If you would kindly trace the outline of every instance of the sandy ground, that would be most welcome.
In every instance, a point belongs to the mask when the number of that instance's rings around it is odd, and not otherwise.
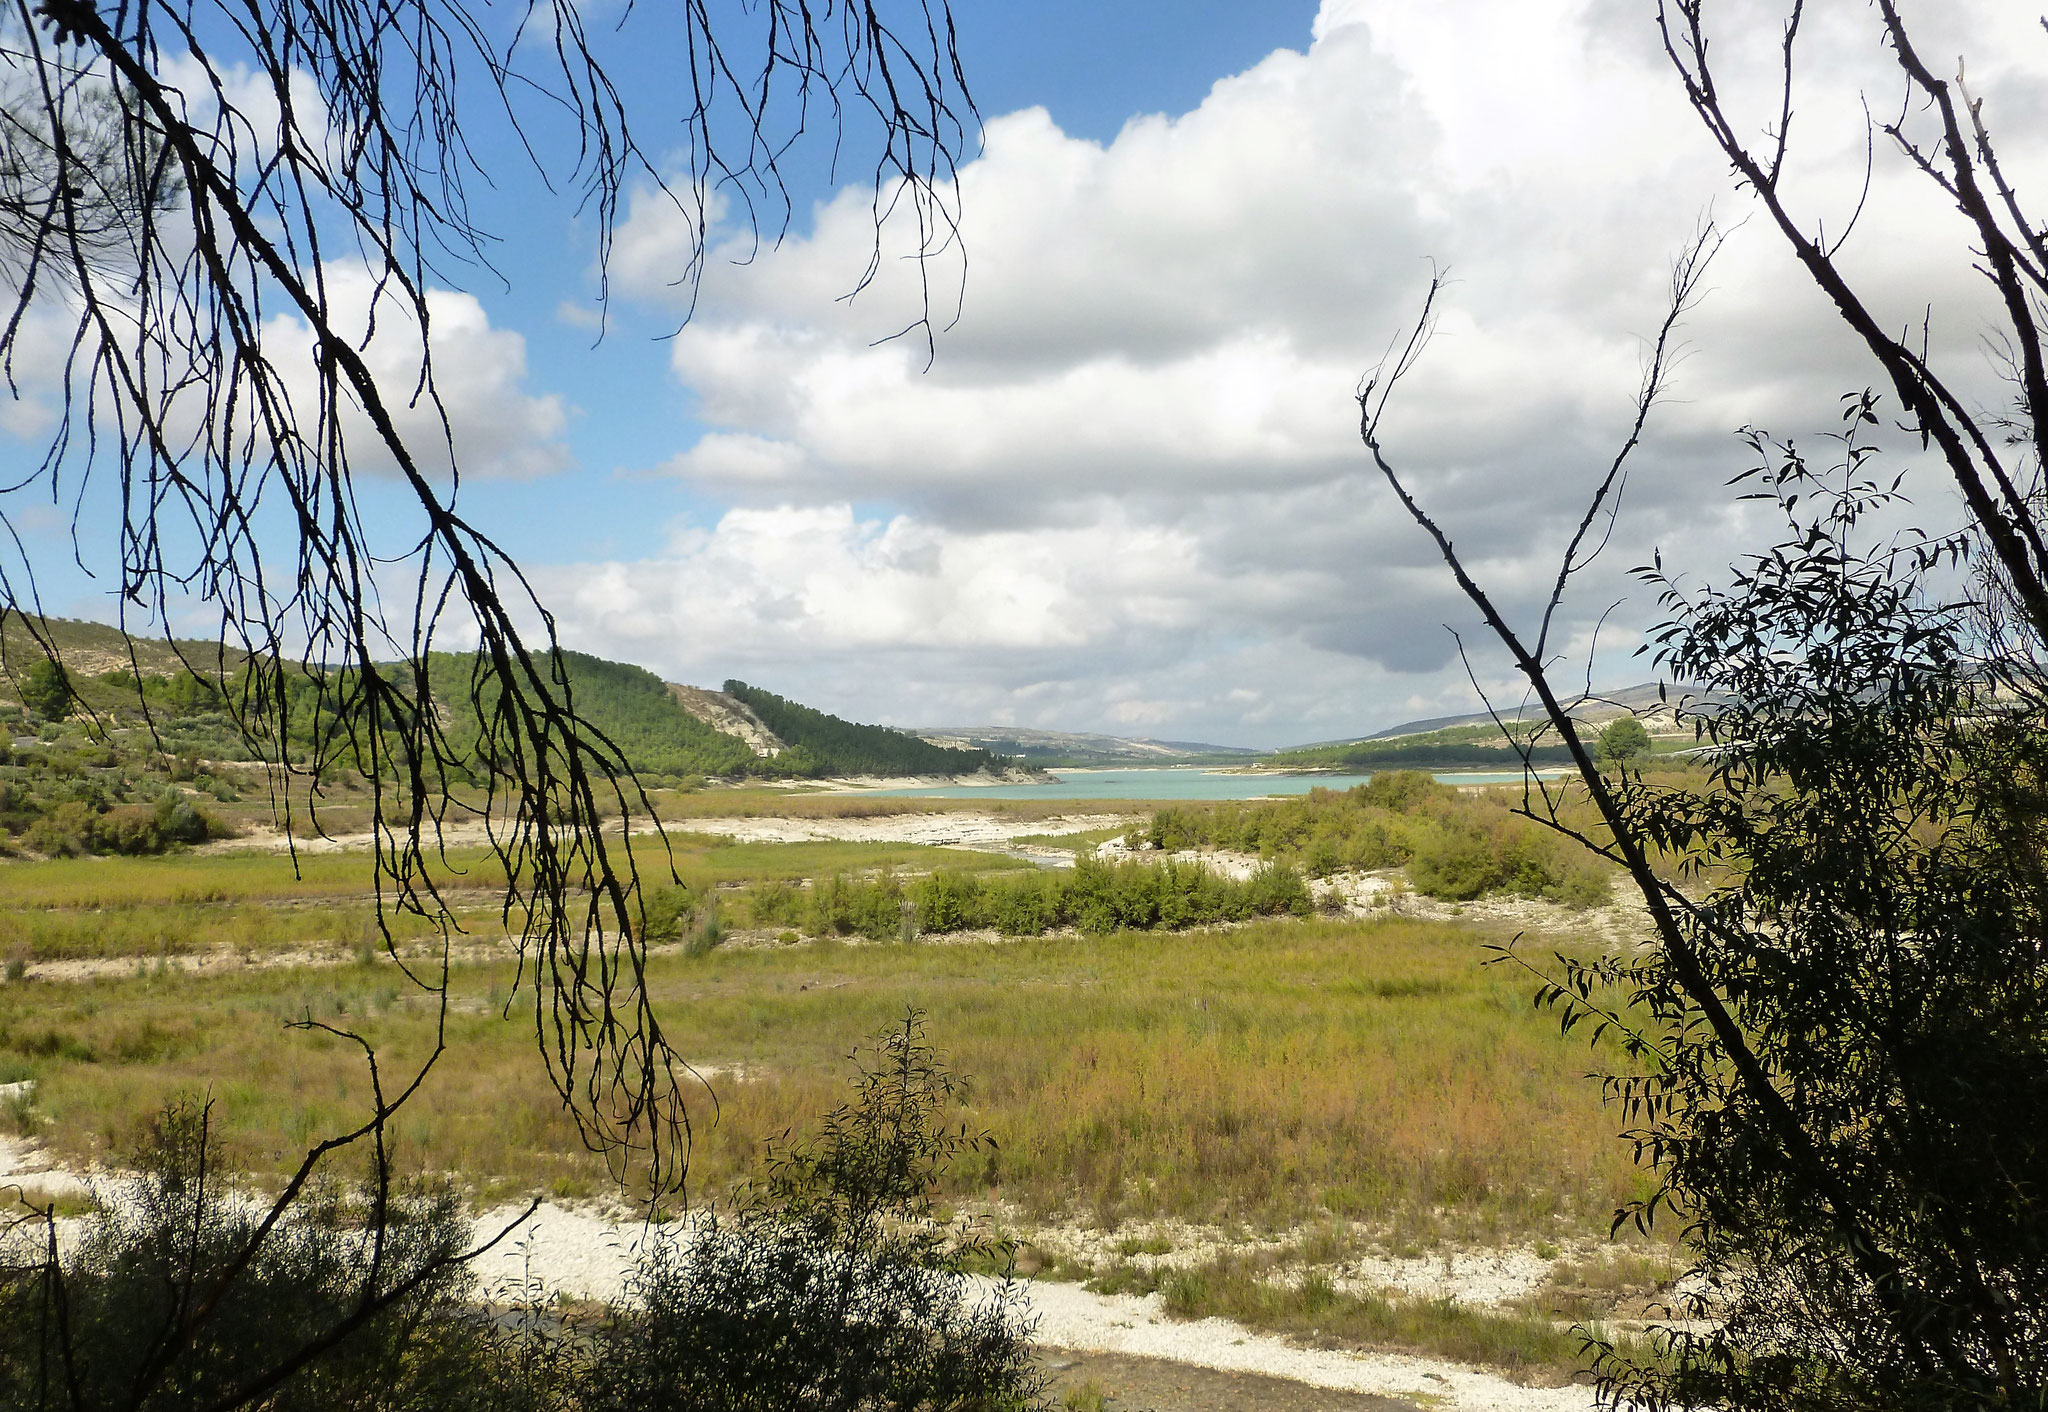
[[[1026,836],[1059,835],[1130,826],[1131,816],[1119,814],[1077,814],[1028,819],[964,812],[894,814],[876,817],[804,818],[774,817],[694,818],[675,825],[689,832],[722,835],[743,842],[799,842],[828,840],[905,843],[972,848],[1000,847]]]
[[[1581,1412],[1596,1405],[1588,1388],[1524,1388],[1488,1371],[1439,1360],[1386,1353],[1358,1353],[1302,1347],[1221,1319],[1178,1321],[1164,1314],[1158,1296],[1100,1295],[1073,1284],[1040,1281],[1026,1287],[1036,1342],[1051,1348],[1159,1360],[1189,1367],[1283,1379],[1317,1388],[1389,1396],[1467,1412]],[[508,1292],[535,1286],[569,1295],[615,1300],[623,1291],[637,1250],[650,1234],[644,1226],[606,1221],[602,1216],[545,1205],[477,1263],[486,1287]],[[524,1208],[505,1207],[478,1218],[480,1236],[498,1235]]]
[[[1028,818],[964,811],[954,812],[899,813],[870,817],[695,817],[663,820],[663,827],[673,833],[719,835],[741,842],[865,841],[968,847],[1002,846],[1021,836],[1056,835],[1129,826],[1131,815],[1104,813]],[[253,827],[240,836],[199,846],[196,852],[211,853],[250,850],[284,852],[294,844],[280,830]],[[296,839],[297,850],[307,854],[365,850],[373,844],[374,837],[366,832]],[[480,820],[451,821],[442,831],[441,842],[446,847],[481,845],[489,841]],[[644,819],[635,828],[635,836],[653,829]],[[921,782],[912,780],[901,782],[906,788]]]
[[[1430,1358],[1306,1348],[1220,1319],[1178,1321],[1164,1314],[1157,1296],[1098,1295],[1074,1284],[1035,1282],[1026,1287],[1035,1341],[1049,1349],[1047,1366],[1070,1384],[1082,1369],[1099,1385],[1120,1380],[1153,1389],[1158,1407],[1351,1405],[1260,1394],[1257,1382],[1177,1378],[1162,1365],[1270,1380],[1341,1393],[1374,1394],[1465,1412],[1584,1412],[1595,1405],[1586,1388],[1541,1389],[1519,1386],[1489,1372]],[[522,1206],[500,1207],[477,1218],[478,1241],[498,1240],[474,1265],[486,1291],[505,1299],[544,1293],[615,1301],[625,1293],[637,1255],[665,1229],[547,1204],[527,1216]],[[0,1183],[19,1185],[40,1198],[94,1189],[102,1198],[119,1183],[92,1181],[51,1164],[31,1142],[0,1137]],[[59,1231],[75,1239],[79,1221],[64,1220]]]

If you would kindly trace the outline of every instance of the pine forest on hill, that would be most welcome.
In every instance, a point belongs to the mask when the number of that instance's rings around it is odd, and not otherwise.
[[[907,732],[854,724],[737,680],[727,680],[723,691],[746,705],[772,731],[791,747],[776,759],[788,773],[806,775],[948,775],[1004,769],[1014,762],[985,750],[965,750],[937,746]]]

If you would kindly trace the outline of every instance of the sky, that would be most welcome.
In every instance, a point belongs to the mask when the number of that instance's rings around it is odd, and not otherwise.
[[[1663,315],[1671,260],[1709,216],[1729,234],[1684,334],[1686,355],[1637,457],[1613,543],[1566,604],[1559,641],[1571,677],[1622,686],[1653,675],[1634,653],[1658,605],[1627,571],[1651,558],[1709,580],[1771,531],[1724,483],[1749,463],[1737,431],[1751,424],[1820,444],[1845,394],[1877,376],[1706,139],[1656,43],[1651,0],[963,1],[957,12],[964,62],[986,128],[957,185],[964,260],[933,267],[944,324],[932,343],[890,339],[920,308],[901,229],[885,227],[882,275],[850,300],[876,239],[857,161],[831,172],[823,148],[794,156],[790,229],[759,250],[729,212],[697,290],[679,288],[688,234],[644,185],[621,216],[600,329],[596,230],[589,212],[522,175],[507,136],[484,134],[480,154],[507,174],[478,210],[498,236],[492,270],[451,268],[434,297],[434,359],[463,471],[462,509],[520,561],[554,612],[563,643],[701,685],[738,677],[849,718],[903,725],[1016,725],[1267,747],[1339,738],[1478,706],[1471,678],[1518,701],[1510,670],[1359,446],[1355,390],[1419,313],[1433,270],[1449,273],[1436,333],[1384,422],[1386,452],[1517,623],[1532,621],[1587,494],[1628,430],[1644,344]],[[1988,401],[1998,395],[1981,339],[1986,309],[1955,219],[1895,153],[1878,148],[1866,211],[1842,257],[1894,326],[1927,324],[1936,359]],[[1864,110],[1898,102],[1869,5],[1810,4],[1790,169],[1802,213],[1841,230],[1864,184]],[[1930,54],[1963,54],[1994,133],[2040,133],[2048,113],[2048,44],[2016,6],[1952,0],[1908,8]],[[1716,49],[1748,132],[1766,125],[1777,45],[1773,6],[1726,0]],[[37,455],[38,421],[0,405],[0,458]],[[1962,518],[1941,483],[1912,481],[1920,516],[1938,524]],[[387,468],[356,468],[372,519],[398,503]],[[53,607],[104,618],[104,597],[80,580]],[[663,82],[653,57],[624,63],[626,86]],[[2007,148],[2023,177],[2048,164],[2015,140]],[[409,365],[402,329],[384,350],[394,378]]]

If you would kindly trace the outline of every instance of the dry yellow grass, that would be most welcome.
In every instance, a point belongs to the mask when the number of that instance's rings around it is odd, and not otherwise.
[[[660,959],[651,982],[666,1024],[688,1056],[717,1073],[699,1099],[694,1191],[712,1192],[750,1166],[764,1140],[810,1121],[841,1098],[845,1052],[914,1005],[928,1012],[930,1033],[974,1085],[970,1119],[998,1137],[999,1154],[957,1179],[958,1193],[1016,1203],[1037,1214],[1152,1215],[1284,1225],[1326,1212],[1362,1220],[1434,1223],[1448,1234],[1594,1228],[1636,1179],[1585,1074],[1586,1050],[1530,1009],[1524,981],[1484,966],[1474,934],[1454,925],[1395,920],[1256,925],[1223,932],[1042,940],[1001,945],[813,945]],[[360,1113],[362,1064],[338,1041],[281,1029],[299,1014],[362,1028],[394,1068],[420,1053],[430,1025],[426,1006],[382,963],[324,972],[118,978],[73,986],[0,986],[0,1053],[9,1077],[38,1077],[53,1144],[75,1159],[117,1153],[172,1092],[211,1091],[237,1162],[260,1175],[292,1162],[303,1144]],[[461,1173],[486,1197],[523,1189],[578,1196],[606,1191],[601,1163],[581,1149],[538,1069],[529,1011],[503,1015],[510,969],[478,965],[457,972],[451,1057],[400,1123],[412,1161]]]

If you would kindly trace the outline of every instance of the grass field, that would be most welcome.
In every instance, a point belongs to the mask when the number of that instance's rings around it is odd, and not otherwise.
[[[997,1136],[1000,1155],[955,1179],[956,1193],[1107,1223],[1152,1214],[1274,1228],[1329,1216],[1463,1239],[1603,1228],[1609,1208],[1637,1180],[1584,1073],[1588,1055],[1530,1008],[1522,981],[1484,967],[1472,933],[1451,925],[1395,920],[1257,924],[1227,931],[1048,939],[999,945],[808,945],[659,959],[651,983],[666,1025],[693,1062],[722,1074],[700,1096],[693,1188],[701,1197],[746,1171],[767,1138],[806,1123],[839,1100],[846,1051],[914,1006],[927,1011],[931,1034],[974,1085],[971,1119]],[[326,970],[106,978],[88,984],[0,986],[0,1078],[36,1077],[53,1147],[77,1160],[118,1155],[173,1092],[211,1091],[235,1162],[258,1174],[278,1172],[306,1142],[355,1116],[365,1093],[360,1061],[336,1040],[282,1029],[303,1014],[358,1028],[381,1047],[388,1069],[423,1051],[431,1015],[387,962]],[[451,1033],[457,1056],[403,1117],[400,1135],[413,1162],[466,1177],[482,1200],[529,1189],[576,1197],[606,1191],[602,1165],[581,1150],[539,1072],[528,1011],[504,1016],[510,967],[459,968]]]
[[[236,850],[145,858],[96,857],[0,862],[0,960],[44,961],[66,959],[179,955],[222,949],[249,954],[360,946],[376,933],[366,853],[303,853],[296,862],[281,852]],[[1004,855],[906,844],[827,841],[789,844],[734,843],[703,834],[671,833],[672,854],[643,840],[639,848],[640,865],[650,884],[667,882],[669,865],[694,893],[707,896],[722,887],[882,869],[986,871],[1030,866]],[[480,937],[502,936],[503,865],[481,848],[452,849],[434,875],[465,929]],[[420,919],[393,918],[393,933],[405,942],[434,935]]]
[[[937,798],[907,795],[883,795],[857,790],[809,790],[801,788],[741,787],[682,792],[666,790],[652,792],[650,796],[661,819],[684,821],[699,818],[880,818],[914,814],[966,812],[1029,820],[1077,814],[1145,816],[1156,806],[1144,801],[1117,799],[1013,799],[966,797]]]
[[[690,1201],[701,1204],[756,1171],[765,1144],[812,1123],[846,1097],[847,1052],[915,1007],[970,1091],[965,1120],[996,1139],[983,1158],[951,1175],[947,1199],[1032,1239],[1092,1229],[1114,1254],[1083,1268],[1057,1256],[1045,1272],[1113,1291],[1156,1291],[1176,1317],[1220,1316],[1321,1344],[1410,1349],[1552,1383],[1572,1375],[1579,1355],[1562,1319],[1606,1317],[1597,1271],[1527,1307],[1480,1308],[1332,1284],[1329,1273],[1351,1254],[1414,1256],[1493,1242],[1540,1248],[1604,1235],[1612,1208],[1641,1183],[1586,1072],[1596,1061],[1530,1005],[1527,977],[1484,965],[1486,934],[1466,923],[1377,914],[1369,920],[1269,920],[1207,930],[990,940],[723,946],[699,955],[671,948],[652,958],[648,984],[668,1035],[709,1080],[693,1087]],[[388,1082],[429,1050],[436,1006],[376,950],[366,854],[241,851],[0,863],[0,1082],[38,1081],[0,1107],[0,1122],[42,1138],[60,1160],[121,1164],[174,1095],[208,1096],[229,1164],[257,1185],[273,1182],[316,1141],[362,1119],[368,1094],[360,1053],[332,1035],[287,1028],[307,1017],[359,1032],[376,1044]],[[605,1163],[583,1148],[539,1066],[530,993],[514,994],[509,951],[458,950],[445,1058],[395,1129],[402,1165],[455,1177],[479,1206],[535,1192],[560,1199],[616,1197]],[[876,842],[743,843],[678,831],[671,858],[695,903],[717,895],[722,916],[744,923],[755,898],[810,880],[1028,869],[1005,854]],[[503,939],[500,865],[471,849],[450,852],[441,881],[473,939]],[[1171,1270],[1150,1259],[1160,1221],[1211,1231],[1215,1253]],[[16,961],[122,957],[87,980],[16,979]],[[159,960],[221,949],[298,964],[181,970]],[[926,803],[813,794],[824,814]],[[639,848],[644,877],[665,883],[669,857],[657,846]],[[788,793],[761,790],[759,804],[790,812]],[[416,921],[400,939],[432,940]]]

